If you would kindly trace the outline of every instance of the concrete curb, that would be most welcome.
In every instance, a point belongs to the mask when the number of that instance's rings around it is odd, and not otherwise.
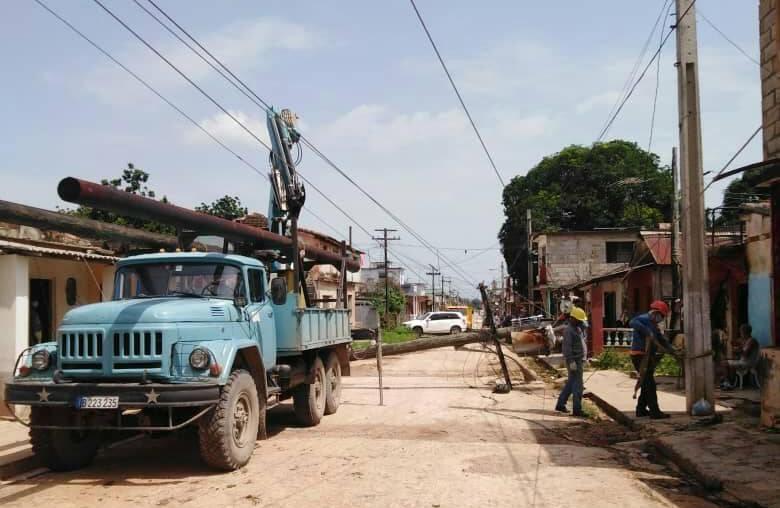
[[[649,447],[670,460],[683,471],[694,478],[707,489],[713,491],[719,491],[723,490],[723,482],[718,478],[703,471],[692,461],[679,453],[670,445],[666,443],[660,438],[650,438],[647,443]]]
[[[22,474],[37,468],[41,467],[40,461],[33,455],[31,450],[27,449],[16,453],[8,457],[3,457],[3,462],[0,466],[0,480],[5,480]]]

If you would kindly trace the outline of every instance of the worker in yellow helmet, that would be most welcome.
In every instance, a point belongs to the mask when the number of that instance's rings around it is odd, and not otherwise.
[[[585,351],[583,339],[583,330],[588,317],[584,310],[578,307],[573,307],[569,314],[568,323],[563,332],[562,351],[568,374],[568,378],[559,396],[555,410],[564,413],[568,413],[567,404],[569,396],[573,396],[573,408],[572,415],[577,416],[584,416],[581,403],[583,390],[583,364],[585,357]]]

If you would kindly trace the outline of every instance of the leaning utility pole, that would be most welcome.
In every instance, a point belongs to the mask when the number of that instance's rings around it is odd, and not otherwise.
[[[436,290],[435,277],[440,274],[440,270],[439,272],[434,265],[430,264],[428,265],[432,268],[430,272],[426,272],[426,275],[430,275],[432,278],[432,286],[431,284],[432,298],[431,311],[436,311],[435,304],[435,288]]]
[[[673,182],[672,211],[672,231],[671,235],[672,267],[672,300],[670,326],[671,330],[680,330],[680,308],[678,303],[681,295],[680,272],[680,220],[679,197],[679,173],[677,165],[677,147],[672,147],[672,154],[671,167]]]
[[[394,232],[398,230],[383,228],[381,229],[375,229],[375,231],[382,232],[383,236],[378,238],[373,237],[374,240],[382,241],[384,250],[384,267],[385,289],[384,314],[386,323],[389,315],[389,287],[388,264],[388,241],[401,239],[397,237],[388,238],[388,232]],[[383,405],[382,357],[382,342],[383,328],[380,323],[379,334],[377,342],[377,355],[376,353],[380,398],[380,405]]]
[[[533,266],[532,221],[532,213],[531,209],[527,209],[526,218],[527,222],[526,226],[527,240],[526,238],[527,246],[527,262],[528,296],[528,300],[529,304],[532,304],[534,299],[534,287]],[[528,315],[530,316],[533,310],[529,309]]]
[[[704,398],[714,411],[713,366],[710,333],[710,311],[707,254],[705,243],[705,229],[700,108],[699,103],[699,92],[695,0],[676,0],[676,11],[679,129],[683,216],[684,245],[683,252],[683,307],[685,314],[684,324],[686,341],[685,379],[687,408],[690,413],[694,404]]]

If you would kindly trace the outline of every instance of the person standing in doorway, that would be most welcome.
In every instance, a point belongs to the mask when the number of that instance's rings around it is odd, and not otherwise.
[[[42,321],[40,315],[40,311],[39,302],[36,300],[32,300],[30,304],[30,345],[35,345],[41,343],[43,339],[42,333],[43,329]]]
[[[584,342],[582,338],[584,324],[587,320],[587,316],[584,310],[578,307],[572,307],[568,317],[568,323],[563,332],[562,350],[566,367],[567,367],[568,378],[559,396],[555,409],[559,412],[568,413],[566,405],[570,396],[573,396],[573,408],[572,415],[580,417],[584,416],[581,403],[583,390],[583,364],[585,356]]]
[[[666,352],[674,353],[673,348],[661,332],[658,325],[669,315],[670,309],[665,302],[657,300],[652,302],[648,312],[637,316],[630,321],[629,325],[633,330],[633,334],[630,353],[632,362],[638,373],[640,390],[636,408],[636,417],[642,417],[649,416],[653,419],[669,418],[668,414],[662,412],[659,407],[654,373],[657,363],[656,355],[659,351],[659,347]]]

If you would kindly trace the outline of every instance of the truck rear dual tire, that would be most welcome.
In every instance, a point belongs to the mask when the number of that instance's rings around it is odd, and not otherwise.
[[[205,463],[214,468],[229,471],[236,470],[247,464],[253,453],[256,440],[265,436],[266,413],[266,401],[258,393],[254,380],[250,373],[244,370],[235,370],[221,391],[220,399],[213,411],[203,417],[199,426],[199,442],[200,454]]]
[[[60,472],[77,470],[86,467],[91,464],[97,453],[101,442],[100,433],[95,431],[31,428],[29,434],[33,453],[45,466],[54,471]],[[70,423],[70,410],[39,407],[32,407],[31,412],[31,425],[64,425]]]
[[[325,413],[327,394],[327,377],[325,367],[320,357],[316,357],[311,367],[312,383],[305,383],[297,387],[293,392],[294,411],[299,422],[305,426],[315,426],[319,424]]]

